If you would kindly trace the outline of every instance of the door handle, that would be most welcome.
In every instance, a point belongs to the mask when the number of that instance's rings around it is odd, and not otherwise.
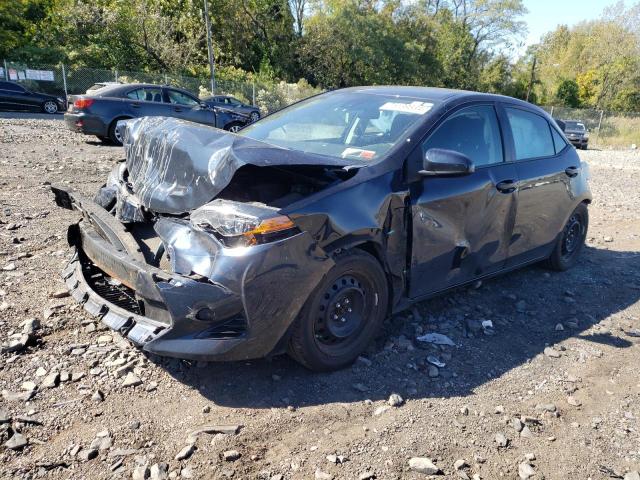
[[[570,177],[576,177],[579,173],[580,169],[578,167],[574,166],[569,166],[571,167],[567,167],[565,170],[566,175]]]
[[[496,189],[502,193],[513,193],[517,188],[517,182],[513,180],[505,180],[496,184]]]
[[[133,103],[131,104],[132,108],[140,108],[140,104],[138,103]]]
[[[179,107],[175,107],[174,110],[176,112],[182,112],[183,109]]]

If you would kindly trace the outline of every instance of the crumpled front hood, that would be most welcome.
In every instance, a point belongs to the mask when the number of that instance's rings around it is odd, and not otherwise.
[[[139,202],[148,209],[157,213],[178,214],[190,211],[212,200],[227,186],[238,169],[247,164],[258,166],[291,165],[320,165],[344,167],[354,165],[352,160],[329,157],[281,148],[214,128],[169,117],[143,117],[118,123],[123,135],[129,182]]]

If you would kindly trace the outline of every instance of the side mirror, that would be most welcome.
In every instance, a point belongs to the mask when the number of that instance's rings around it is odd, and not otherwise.
[[[200,108],[205,109],[211,109],[208,104],[204,102],[200,102],[199,104]]]
[[[474,172],[475,170],[473,163],[467,156],[461,153],[451,150],[432,148],[427,151],[423,163],[423,168],[419,173],[424,176],[453,176],[466,175]]]

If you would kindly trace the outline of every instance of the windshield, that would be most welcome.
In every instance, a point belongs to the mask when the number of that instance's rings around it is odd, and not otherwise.
[[[576,130],[585,131],[586,129],[584,124],[579,122],[573,121],[566,121],[565,124],[565,129],[570,130]]]
[[[238,134],[284,148],[329,156],[358,159],[367,162],[375,161],[403,139],[410,128],[423,120],[434,104],[422,98],[408,97],[365,92],[343,91],[317,96],[291,106],[273,114],[243,129]]]

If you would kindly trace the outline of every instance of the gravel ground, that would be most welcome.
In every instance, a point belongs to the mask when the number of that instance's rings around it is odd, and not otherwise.
[[[640,382],[638,378],[640,295],[640,153],[625,151],[588,151],[579,153],[591,166],[593,197],[588,244],[577,267],[565,273],[552,273],[535,266],[431,300],[387,321],[382,336],[353,367],[330,374],[311,374],[286,357],[234,364],[192,363],[144,355],[84,312],[67,294],[59,274],[68,258],[66,227],[78,214],[56,208],[47,184],[68,184],[86,194],[93,194],[123,151],[67,131],[58,120],[0,119],[0,366],[0,478],[90,478],[387,479],[455,478],[508,479],[640,479]],[[437,346],[416,341],[416,337],[430,331],[450,336],[455,346]],[[483,330],[482,320],[491,320],[494,329]],[[437,367],[427,361],[435,358],[447,366]]]

